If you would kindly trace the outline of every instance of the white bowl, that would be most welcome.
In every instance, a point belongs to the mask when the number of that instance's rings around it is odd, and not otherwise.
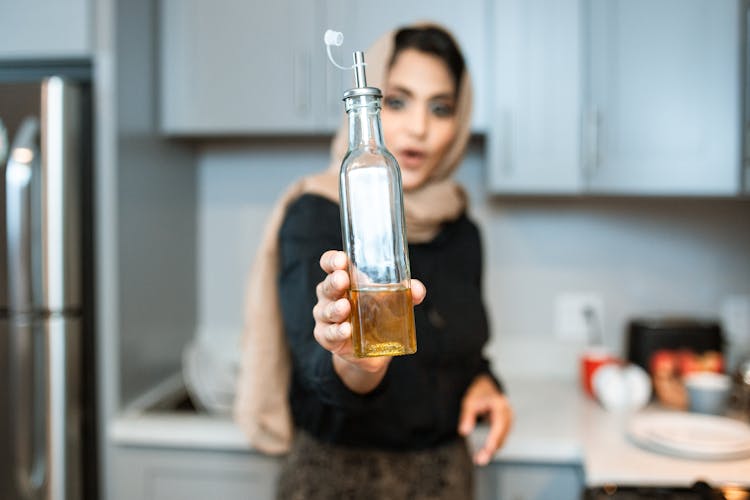
[[[728,375],[711,372],[695,372],[684,377],[684,382],[688,392],[690,411],[707,414],[720,415],[726,411],[731,387],[731,381]]]

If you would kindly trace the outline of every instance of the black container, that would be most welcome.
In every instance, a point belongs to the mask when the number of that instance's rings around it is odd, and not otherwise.
[[[709,351],[723,352],[724,342],[721,326],[718,321],[688,318],[675,318],[664,317],[660,318],[645,318],[631,320],[628,326],[626,355],[628,360],[640,366],[650,373],[649,363],[653,353],[662,349],[671,350],[685,349],[697,353],[702,353]]]

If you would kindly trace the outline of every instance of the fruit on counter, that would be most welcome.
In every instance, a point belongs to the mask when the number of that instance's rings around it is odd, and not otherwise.
[[[723,358],[720,352],[714,351],[709,351],[699,354],[686,350],[681,350],[677,352],[677,356],[680,368],[680,372],[683,377],[689,374],[699,372],[712,372],[719,373],[723,372]]]
[[[655,352],[651,357],[650,370],[652,375],[663,374],[675,374],[681,377],[691,373],[707,371],[719,373],[723,372],[723,357],[721,353],[716,351],[707,351],[703,353],[697,353],[686,349],[674,350],[667,350],[663,349]]]
[[[679,372],[678,368],[678,364],[675,351],[667,350],[658,350],[652,355],[650,365],[650,371],[653,376],[670,375],[670,376]]]
[[[677,409],[684,410],[688,408],[688,395],[686,387],[680,377],[669,375],[653,375],[653,386],[657,399],[665,406]]]
[[[687,375],[699,372],[712,372],[721,373],[723,369],[723,357],[721,353],[716,351],[707,351],[703,353],[698,353],[685,349],[677,350],[660,350],[655,352],[651,358],[650,369],[653,381],[654,391],[660,402],[666,406],[683,410],[688,407],[688,394],[683,379]]]

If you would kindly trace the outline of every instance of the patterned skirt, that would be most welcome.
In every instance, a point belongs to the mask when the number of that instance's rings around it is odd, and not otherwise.
[[[426,450],[402,452],[342,447],[319,441],[308,434],[298,430],[293,445],[282,466],[277,493],[277,500],[342,500],[346,499],[369,500],[460,500],[473,498],[473,466],[466,443],[462,438],[438,447]]]

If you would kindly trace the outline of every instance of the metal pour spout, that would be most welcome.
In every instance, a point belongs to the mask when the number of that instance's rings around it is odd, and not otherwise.
[[[355,81],[356,88],[362,88],[367,87],[365,68],[364,55],[362,51],[357,51],[353,53],[354,59]]]

